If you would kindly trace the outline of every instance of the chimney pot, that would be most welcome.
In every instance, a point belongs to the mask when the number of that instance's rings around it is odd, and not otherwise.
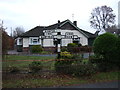
[[[58,20],[58,27],[56,28],[60,29],[60,20]]]
[[[77,21],[73,21],[73,23],[76,27],[77,25]]]
[[[60,20],[58,20],[58,23],[60,23]]]

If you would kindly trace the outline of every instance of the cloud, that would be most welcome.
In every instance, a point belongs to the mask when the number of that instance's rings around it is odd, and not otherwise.
[[[112,7],[116,15],[118,11],[117,6],[119,0],[81,0],[83,1],[79,0],[0,0],[0,19],[5,20],[7,27],[15,27],[21,25],[25,28],[26,31],[38,25],[47,26],[53,24],[57,22],[57,20],[61,20],[62,21],[68,19],[73,20],[72,15],[73,13],[74,15],[74,20],[77,20],[78,22],[78,26],[81,26],[79,27],[87,30],[89,28],[90,31],[90,28],[92,32],[93,28],[90,27],[89,20],[90,14],[92,10],[93,9],[98,6],[106,5]],[[8,31],[10,31],[9,29]]]

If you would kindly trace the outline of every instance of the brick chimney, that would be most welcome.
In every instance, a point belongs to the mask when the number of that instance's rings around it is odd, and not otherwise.
[[[73,21],[73,23],[76,27],[77,25],[77,21]]]
[[[60,20],[58,20],[58,29],[60,29]]]
[[[60,23],[60,20],[58,20],[58,23]]]

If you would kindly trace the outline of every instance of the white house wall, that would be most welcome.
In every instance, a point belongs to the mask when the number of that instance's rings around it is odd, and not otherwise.
[[[61,46],[67,46],[68,43],[72,43],[73,42],[72,39],[62,39],[61,44]]]
[[[29,38],[23,38],[23,47],[29,47],[29,45],[43,45],[43,47],[55,47],[54,42],[53,42],[53,39],[43,39],[43,43],[42,43],[41,39],[39,39],[39,42],[37,44],[33,44],[31,43],[31,39],[38,39],[39,37],[29,37]],[[61,35],[65,35],[66,34],[66,32],[73,32],[73,35],[77,35],[78,37],[80,37],[80,41],[79,41],[84,46],[84,45],[88,45],[88,38],[85,36],[83,34],[76,30],[61,30]],[[67,46],[68,43],[73,43],[73,40],[71,38],[70,39],[65,38],[61,40],[61,46]],[[57,33],[52,33],[52,35],[54,34],[55,36]],[[16,43],[19,44],[18,42]],[[19,40],[16,40],[19,41]],[[18,39],[19,39],[19,38]]]
[[[84,47],[84,45],[88,45],[88,38],[78,31],[76,30],[60,30],[61,34],[62,35],[66,35],[66,32],[72,32],[73,34],[74,35],[78,35],[76,36],[80,37],[80,41],[79,41]],[[43,47],[54,47],[55,46],[53,42],[53,39],[44,39],[43,42]],[[72,38],[69,39],[65,38],[61,40],[61,46],[67,46],[68,43],[73,43],[73,42]],[[49,36],[53,35],[57,35],[57,33],[53,33]],[[44,34],[47,35],[49,34]]]
[[[23,38],[23,47],[29,47],[29,38]]]
[[[66,32],[73,32],[73,34],[78,36],[79,38],[80,36],[80,42],[84,47],[84,45],[88,45],[88,38],[78,31],[76,30],[61,30],[61,34],[64,35],[65,35]],[[67,43],[66,41],[65,43]],[[69,42],[69,41],[68,40],[68,42]]]
[[[43,47],[54,47],[53,39],[44,39],[43,42]]]

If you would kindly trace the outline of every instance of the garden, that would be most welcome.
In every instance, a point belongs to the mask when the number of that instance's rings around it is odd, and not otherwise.
[[[89,83],[103,82],[110,81],[114,81],[118,80],[118,78],[120,71],[119,67],[120,61],[120,39],[118,36],[108,33],[98,36],[93,44],[93,47],[94,55],[89,57],[90,58],[83,58],[81,53],[78,53],[80,50],[74,48],[80,47],[81,45],[71,43],[66,47],[62,48],[62,52],[60,54],[61,57],[59,59],[55,56],[31,56],[11,55],[6,55],[4,60],[3,63],[3,88],[31,88],[50,87],[57,87],[75,85]],[[91,49],[86,46],[85,46],[81,48],[83,52],[85,50],[90,52]],[[42,51],[42,49],[38,49],[40,50],[36,52]]]

